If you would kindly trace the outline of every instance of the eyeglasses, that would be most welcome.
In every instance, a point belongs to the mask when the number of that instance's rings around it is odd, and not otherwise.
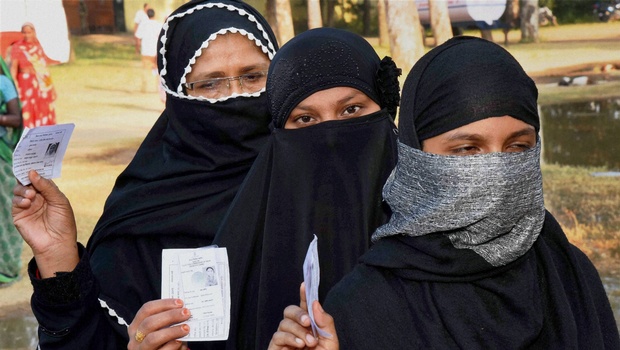
[[[259,91],[265,87],[266,83],[267,71],[256,72],[248,73],[234,77],[229,77],[215,78],[192,82],[184,83],[185,88],[193,92],[192,94],[209,98],[216,98],[226,96],[228,95],[231,81],[238,80],[242,91],[248,93],[254,93]]]

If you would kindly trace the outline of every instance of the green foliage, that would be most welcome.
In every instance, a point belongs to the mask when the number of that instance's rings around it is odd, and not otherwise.
[[[553,13],[557,17],[560,24],[597,22],[599,20],[594,13],[594,5],[600,0],[540,0],[540,6],[544,6],[543,3],[547,6],[552,9]]]

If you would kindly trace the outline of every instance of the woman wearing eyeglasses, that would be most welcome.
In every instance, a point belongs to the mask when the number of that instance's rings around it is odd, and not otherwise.
[[[186,346],[175,340],[189,333],[183,322],[189,318],[189,313],[178,300],[160,300],[161,276],[161,250],[165,248],[195,248],[209,245],[227,209],[257,154],[267,140],[270,120],[265,91],[265,73],[277,48],[277,42],[265,19],[253,8],[241,1],[219,0],[215,1],[196,1],[183,5],[169,16],[163,27],[158,48],[158,65],[163,87],[167,93],[166,108],[143,142],[132,161],[118,178],[86,248],[76,243],[76,229],[69,203],[52,182],[31,173],[32,186],[16,186],[13,211],[15,224],[35,254],[29,270],[34,288],[32,307],[40,325],[39,332],[41,348],[86,349],[142,349],[159,348],[174,349]],[[207,348],[206,343],[192,343],[192,350]]]
[[[317,235],[321,275],[319,294],[321,300],[332,286],[351,269],[369,246],[371,233],[388,219],[389,209],[382,203],[381,189],[396,161],[396,128],[393,121],[399,100],[398,70],[390,58],[380,59],[370,44],[360,36],[343,30],[320,28],[301,33],[283,46],[274,58],[267,79],[269,103],[275,129],[251,169],[214,241],[219,247],[226,247],[230,263],[231,289],[231,330],[226,349],[266,349],[273,334],[277,328],[285,306],[298,300],[298,292],[288,287],[303,282],[302,268],[309,244]]]

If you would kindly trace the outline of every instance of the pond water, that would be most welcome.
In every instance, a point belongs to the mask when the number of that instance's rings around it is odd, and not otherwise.
[[[546,162],[567,165],[607,167],[610,175],[620,170],[620,98],[607,99],[541,106],[542,131],[543,143],[543,158]]]
[[[546,162],[567,165],[606,167],[610,170],[608,174],[620,174],[620,142],[618,136],[620,132],[620,98],[614,98],[601,100],[541,106],[544,152],[543,157]],[[4,319],[0,319],[0,349],[36,349],[37,339],[37,323],[33,315],[29,314]],[[601,275],[620,330],[620,275]]]

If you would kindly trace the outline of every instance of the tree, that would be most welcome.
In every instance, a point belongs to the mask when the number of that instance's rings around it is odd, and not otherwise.
[[[539,22],[539,12],[538,0],[521,0],[521,9],[520,13],[521,21],[521,42],[538,42],[539,40],[538,34]]]
[[[321,11],[320,0],[307,0],[308,18],[308,29],[319,28],[317,27],[322,27],[322,18]]]
[[[294,29],[292,18],[292,12],[290,2],[290,0],[275,0],[275,4],[276,24],[278,41],[280,45],[284,45],[287,41],[293,38],[295,34]]]
[[[506,4],[506,8],[504,13],[501,18],[501,22],[504,24],[503,28],[504,38],[504,42],[505,46],[508,46],[509,42],[508,38],[508,34],[511,29],[519,27],[520,23],[519,8],[519,0],[507,0]]]
[[[418,59],[424,54],[423,37],[422,27],[420,23],[418,11],[414,0],[385,0],[388,29],[390,40],[390,48],[391,56],[399,68],[406,72],[410,70]]]
[[[431,26],[435,40],[435,45],[437,46],[443,43],[448,40],[452,37],[452,32],[451,23],[448,12],[448,5],[447,1],[443,0],[428,0],[429,6],[429,12],[430,16]]]
[[[327,25],[329,27],[333,27],[335,22],[335,8],[337,4],[338,0],[326,0]]]
[[[277,24],[276,4],[276,0],[266,0],[266,19],[273,31],[276,38],[279,38]]]
[[[377,4],[378,20],[379,42],[379,46],[387,46],[389,43],[389,36],[387,23],[385,3],[385,0],[378,0]]]
[[[371,1],[369,0],[363,0],[363,35],[365,36],[369,36],[370,34],[370,19],[371,5]]]

